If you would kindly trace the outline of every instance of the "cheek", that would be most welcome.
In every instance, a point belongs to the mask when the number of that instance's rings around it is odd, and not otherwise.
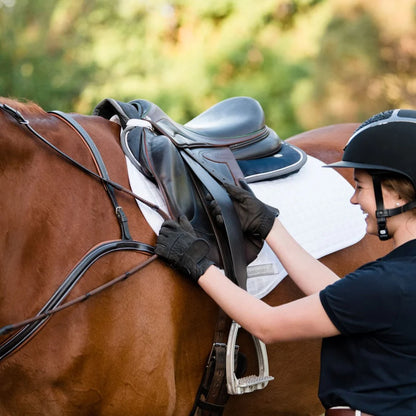
[[[375,198],[373,194],[369,192],[361,192],[358,198],[358,201],[362,209],[368,213],[374,214],[376,209],[376,205]]]

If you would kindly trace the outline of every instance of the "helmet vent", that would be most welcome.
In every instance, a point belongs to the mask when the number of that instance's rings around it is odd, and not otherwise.
[[[359,131],[359,130],[368,125],[382,120],[390,118],[394,110],[389,110],[382,112],[375,115],[365,121],[357,128],[355,132]]]

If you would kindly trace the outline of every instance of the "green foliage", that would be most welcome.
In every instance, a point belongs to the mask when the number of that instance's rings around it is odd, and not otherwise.
[[[283,138],[306,129],[334,122],[360,120],[389,106],[414,105],[416,94],[414,75],[414,0],[404,0],[400,10],[388,0],[379,0],[379,8],[373,8],[363,0],[346,1],[338,0],[263,0],[254,4],[251,0],[93,0],[0,0],[0,94],[33,100],[45,108],[90,113],[97,103],[108,96],[125,101],[137,98],[144,98],[155,102],[176,120],[185,122],[215,103],[230,96],[245,95],[255,97],[265,109],[267,123]]]
[[[1,32],[0,63],[2,69],[0,79],[0,90],[2,94],[22,98],[33,99],[46,108],[56,107],[68,111],[73,108],[84,87],[93,76],[95,66],[93,61],[81,61],[79,56],[82,45],[89,42],[90,37],[86,31],[73,31],[72,23],[77,18],[56,5],[53,0],[20,0],[15,2],[3,0],[0,10],[0,28]]]

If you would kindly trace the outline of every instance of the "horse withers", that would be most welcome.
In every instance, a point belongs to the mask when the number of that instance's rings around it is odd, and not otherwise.
[[[134,274],[101,293],[45,319],[38,332],[0,362],[0,414],[97,415],[137,414],[142,415],[187,415],[191,410],[211,346],[218,312],[216,305],[197,287],[179,276],[157,259]],[[0,188],[2,192],[0,283],[0,328],[36,315],[84,256],[102,244],[120,240],[120,223],[103,184],[71,165],[6,112],[0,110]],[[319,341],[304,341],[268,346],[270,372],[276,379],[263,390],[229,399],[225,415],[319,415],[322,411],[316,395],[319,369]],[[66,123],[32,103],[23,104],[0,98],[0,102],[18,110],[34,129],[59,149],[90,170],[98,172],[89,147]],[[152,254],[141,251],[120,249],[98,257],[94,263],[73,286],[65,302],[86,294],[148,260]],[[75,120],[88,132],[103,158],[110,179],[128,189],[125,159],[119,144],[119,125],[99,117],[74,115]],[[290,141],[327,163],[337,160],[355,125],[340,125],[303,133]],[[367,236],[357,244],[327,256],[323,261],[341,275],[386,252],[376,239]],[[117,200],[127,219],[132,239],[150,245],[155,243],[156,237],[140,212],[132,196],[116,190]],[[302,296],[288,277],[264,299],[271,304],[280,304]],[[249,365],[257,361],[248,334],[239,336],[240,350],[247,356]],[[12,337],[12,333],[0,337],[1,342]]]

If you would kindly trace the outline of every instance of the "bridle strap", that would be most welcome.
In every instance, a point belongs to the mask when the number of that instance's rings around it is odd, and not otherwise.
[[[46,322],[50,316],[57,312],[59,306],[90,267],[99,259],[105,255],[113,252],[130,250],[143,252],[150,255],[154,255],[154,247],[146,244],[130,240],[117,240],[103,243],[90,250],[72,270],[60,286],[47,302],[41,309],[36,316],[27,320],[20,323],[8,325],[0,329],[0,335],[4,335],[25,325],[20,331],[7,339],[0,346],[0,361],[8,356],[24,343],[28,341]],[[74,303],[78,303],[90,297],[90,296],[80,298],[77,302],[71,302],[71,307]],[[61,307],[59,310],[65,309]]]
[[[5,335],[33,322],[35,322],[51,316],[78,303],[80,303],[96,295],[113,286],[121,281],[125,280],[145,267],[158,258],[155,253],[151,257],[128,271],[112,279],[112,280],[97,287],[84,294],[53,309],[42,313],[15,324],[7,325],[1,328],[0,329],[0,336]]]

